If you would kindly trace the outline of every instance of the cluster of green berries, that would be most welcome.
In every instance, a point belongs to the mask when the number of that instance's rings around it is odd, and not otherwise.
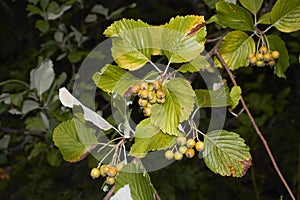
[[[136,84],[132,86],[132,92],[137,95],[138,95],[139,99],[138,102],[139,106],[143,109],[143,112],[144,116],[149,117],[151,114],[151,108],[153,104],[157,103],[162,104],[165,102],[165,98],[166,96],[165,92],[162,88],[162,84],[161,81],[157,80],[154,80],[153,83],[142,82],[141,84]]]
[[[177,136],[177,144],[179,147],[177,151],[175,152],[174,152],[171,150],[167,150],[165,153],[165,158],[169,160],[174,159],[179,161],[183,159],[183,155],[184,155],[188,158],[190,158],[194,157],[195,153],[195,150],[199,151],[203,151],[204,149],[204,143],[201,141],[197,141],[197,142],[193,139],[187,139],[187,138],[183,136],[179,136],[178,138]]]
[[[249,61],[250,63],[259,67],[270,66],[274,66],[276,62],[276,61],[279,57],[280,53],[277,51],[269,51],[267,47],[265,46],[261,46],[259,50],[259,52],[255,53],[256,54],[250,53],[248,56]]]
[[[107,165],[103,165],[99,168],[93,168],[90,173],[90,176],[94,179],[95,179],[101,176],[106,177],[106,183],[109,185],[113,185],[115,182],[116,176],[117,174],[121,169],[124,165],[124,163],[120,162],[115,166]]]

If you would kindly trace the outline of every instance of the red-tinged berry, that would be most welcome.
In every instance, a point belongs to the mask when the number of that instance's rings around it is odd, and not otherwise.
[[[161,99],[165,98],[166,94],[165,94],[164,90],[160,89],[156,91],[156,94],[157,98]]]
[[[148,83],[146,82],[144,82],[140,84],[141,90],[147,90],[149,87]]]
[[[112,177],[116,176],[117,170],[113,167],[112,166],[110,167],[109,168],[106,173],[108,176]]]
[[[185,152],[186,157],[191,158],[195,155],[195,150],[190,148],[188,150],[187,148],[186,154]]]

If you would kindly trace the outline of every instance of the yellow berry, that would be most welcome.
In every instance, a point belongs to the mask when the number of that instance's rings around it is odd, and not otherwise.
[[[162,104],[165,102],[165,98],[160,98],[162,99],[158,98],[157,101],[157,103]]]
[[[281,54],[277,51],[272,51],[272,56],[274,59],[278,59],[280,55]]]
[[[264,54],[264,56],[263,57],[265,62],[267,62],[273,59],[271,53],[267,52],[269,53]]]
[[[111,168],[110,166],[106,173],[108,176],[113,177],[115,176],[117,172],[115,168],[111,166]]]
[[[181,136],[177,137],[177,144],[180,146],[182,146],[186,144],[186,137],[184,136]]]
[[[189,148],[188,150],[187,148],[186,154],[185,152],[186,157],[191,158],[195,155],[195,153],[194,149]]]
[[[158,90],[161,89],[161,83],[162,85],[161,81],[157,80],[156,79],[153,83],[153,88],[154,90]]]
[[[195,146],[195,147],[197,151],[201,151],[204,150],[204,142],[200,141],[198,141]]]
[[[165,98],[166,94],[165,93],[162,89],[160,89],[156,91],[156,96],[160,99]]]
[[[180,148],[179,146],[179,151],[181,154],[185,154],[187,150],[187,147],[185,146],[181,146]]]
[[[257,58],[255,57],[251,57],[253,58],[249,58],[249,62],[252,64],[255,64],[257,62]]]
[[[170,160],[174,157],[174,153],[170,150],[167,150],[165,153],[165,158],[169,160]]]
[[[248,59],[250,59],[256,56],[252,53],[251,52],[248,56]]]
[[[174,153],[174,156],[175,160],[179,160],[178,161],[182,160],[183,156],[183,154],[177,151]]]
[[[272,60],[268,62],[269,67],[270,66],[274,66],[276,62],[274,61],[276,60]]]
[[[106,176],[106,173],[109,168],[110,167],[106,165],[102,165],[100,168],[100,172],[102,176]]]
[[[266,46],[262,46],[259,50],[260,53],[262,54],[266,54],[268,52],[268,48]]]
[[[264,67],[265,65],[264,61],[257,61],[256,64],[258,67]]]
[[[133,85],[131,88],[133,93],[136,94],[140,91],[140,86],[137,84]]]
[[[110,185],[113,185],[115,182],[115,178],[113,177],[107,177],[106,179],[106,183]]]
[[[139,97],[145,99],[147,99],[149,94],[149,91],[147,90],[140,90],[138,94]]]
[[[143,82],[142,84],[141,82],[140,88],[141,86],[141,90],[146,90],[150,87],[149,86],[147,82]]]
[[[145,99],[140,98],[138,101],[138,103],[141,107],[145,107],[148,103],[148,101],[149,100]]]
[[[149,117],[151,114],[151,108],[149,107],[145,107],[143,110],[143,112],[144,116]]]
[[[99,169],[97,168],[93,168],[90,173],[90,176],[94,179],[98,178],[100,175],[101,174]]]
[[[194,147],[196,143],[194,139],[188,139],[186,143],[187,147],[189,148],[193,148]]]
[[[256,55],[257,61],[263,61],[264,57],[263,58],[263,54],[259,53]]]
[[[157,101],[157,97],[155,95],[154,98],[150,100],[149,98],[149,103],[151,104],[155,104]]]
[[[150,91],[148,95],[148,99],[151,100],[155,98],[156,96],[156,94],[152,91]]]

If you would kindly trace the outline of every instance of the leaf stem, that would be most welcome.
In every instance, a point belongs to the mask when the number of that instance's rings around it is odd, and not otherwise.
[[[241,94],[241,102],[253,126],[257,134],[261,140],[268,154],[269,158],[270,158],[274,168],[276,171],[282,182],[286,188],[292,200],[295,200],[295,198],[290,188],[282,174],[272,153],[270,149],[266,140],[262,134],[255,121],[249,109],[244,100],[243,96]],[[226,63],[223,58],[217,50],[215,53],[217,57],[220,61],[222,65],[223,66],[230,77],[231,80],[234,86],[238,86],[234,76],[228,67]]]
[[[149,62],[158,72],[162,72],[150,59]]]

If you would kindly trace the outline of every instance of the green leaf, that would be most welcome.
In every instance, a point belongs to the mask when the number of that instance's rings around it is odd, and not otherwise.
[[[276,63],[274,67],[274,72],[277,76],[282,78],[286,78],[285,74],[284,74],[287,69],[288,69],[289,65],[289,54],[284,41],[278,36],[276,35],[268,35],[267,38],[269,42],[271,52],[272,51],[277,50],[280,54],[280,56]]]
[[[16,106],[21,107],[23,102],[24,96],[23,98],[24,93],[20,92],[22,93],[10,94],[10,98],[11,104],[15,105]]]
[[[39,108],[40,106],[38,105],[40,104],[35,101],[29,100],[25,100],[27,101],[24,101],[22,108],[22,114],[25,115],[30,112],[34,110]]]
[[[147,62],[151,61],[151,41],[150,26],[140,20],[134,20],[123,19],[115,22],[104,31],[104,34],[108,37],[112,37],[112,55],[114,59],[118,64],[121,68],[132,70],[136,70],[144,66]]]
[[[238,86],[233,86],[230,92],[230,95],[232,103],[230,109],[232,110],[238,105],[239,101],[241,98],[241,94],[242,92],[240,87]]]
[[[47,11],[51,13],[58,14],[60,11],[60,7],[58,3],[54,1],[50,2],[48,6]]]
[[[52,84],[55,75],[54,72],[53,68],[53,64],[51,60],[45,60],[41,62],[40,66],[36,69],[31,70],[30,75],[30,88],[32,89],[36,89],[38,95],[41,96],[44,92],[48,90]]]
[[[163,88],[166,94],[165,103],[161,104],[156,104],[152,106],[152,111],[151,120],[152,124],[158,127],[165,133],[172,135],[178,135],[178,131],[177,128],[180,122],[184,121],[184,120],[188,119],[193,109],[195,101],[195,93],[191,86],[189,82],[183,79],[179,78],[175,78],[164,84]]]
[[[67,56],[69,61],[72,63],[76,63],[80,61],[82,57],[82,53],[79,51],[75,51],[77,50],[73,51],[67,54],[69,55]]]
[[[229,132],[224,130],[216,130],[206,134],[204,138],[204,145],[205,145],[204,149],[203,156],[205,163],[210,170],[223,176],[227,176],[240,177],[244,176],[251,165],[252,164],[252,160],[251,156],[249,152],[249,147],[245,144],[243,139],[237,134],[233,132]]]
[[[97,20],[97,15],[95,14],[88,14],[85,19],[85,23],[90,23],[98,21]]]
[[[196,72],[204,70],[208,70],[208,71],[212,69],[210,65],[207,61],[205,56],[200,55],[191,61],[187,63],[182,65],[178,70],[179,71],[184,73],[189,72]]]
[[[0,149],[6,149],[9,145],[11,138],[11,136],[9,135],[4,135],[0,140]]]
[[[54,130],[53,134],[53,138],[54,144],[58,147],[60,151],[63,156],[64,160],[71,162],[77,162],[85,158],[88,154],[98,143],[98,141],[94,133],[93,129],[86,127],[83,123],[78,120],[74,118],[74,119],[63,122],[57,126]]]
[[[243,7],[244,7],[254,14],[254,15],[257,14],[261,7],[263,3],[263,0],[239,0]]]
[[[61,155],[58,149],[51,149],[51,150],[47,152],[47,160],[50,165],[53,166],[57,167],[61,165],[59,164],[61,164],[63,160]]]
[[[162,31],[161,48],[171,63],[178,63],[187,62],[198,57],[200,53],[204,50],[204,45],[205,41],[206,33],[205,21],[203,16],[188,15],[183,17],[179,16],[172,18],[168,23],[164,25]]]
[[[266,12],[268,13],[265,13],[259,18],[258,23],[261,24],[268,24],[266,25],[271,24],[271,12]]]
[[[222,107],[231,105],[232,103],[229,92],[227,88],[221,87],[220,89],[216,90],[203,90],[201,89],[195,90],[196,95],[197,99],[197,106],[201,108],[210,107]]]
[[[31,11],[30,12],[28,15],[30,16],[35,14],[42,15],[43,15],[43,11],[39,8],[36,6],[29,4],[28,4],[26,8],[27,11]]]
[[[222,24],[219,25],[224,25],[230,28],[239,30],[244,31],[251,31],[253,30],[254,24],[253,20],[249,12],[248,12],[243,8],[232,3],[226,2],[221,1],[216,4],[216,9],[218,21]]]
[[[300,28],[299,17],[300,19],[300,1],[298,0],[277,0],[274,6],[271,11],[271,22],[279,31],[287,33],[298,31]]]
[[[48,32],[50,25],[48,21],[44,20],[37,20],[35,24],[35,27],[39,29],[42,33],[44,33]]]
[[[29,157],[29,159],[31,159],[37,156],[41,153],[42,153],[46,150],[47,146],[45,143],[39,142],[38,143],[34,145],[34,147],[31,151]]]
[[[235,70],[243,66],[248,66],[249,62],[247,58],[249,54],[255,52],[255,43],[251,36],[250,38],[245,32],[237,31],[233,31],[231,32],[227,33],[218,51],[221,55],[228,66],[230,70]]]
[[[127,71],[117,66],[109,64],[106,64],[102,69],[100,73],[98,72],[94,73],[94,74],[92,78],[95,83],[97,86],[99,88],[106,92],[110,93],[115,92],[123,96],[128,89],[134,84],[140,81],[140,80],[131,74]]]
[[[129,188],[132,200],[155,200],[155,190],[153,187],[148,174],[144,168],[138,163],[131,163],[126,165],[125,165],[119,173],[116,178],[114,193],[116,193],[121,189],[128,185],[130,189]]]
[[[151,124],[151,122],[150,118],[147,118],[142,121],[137,125],[135,133],[135,141],[133,145],[130,150],[130,155],[133,156],[141,158],[145,157],[146,153],[150,151],[161,150],[163,150],[175,145],[176,143],[176,137],[165,134],[158,128]]]

